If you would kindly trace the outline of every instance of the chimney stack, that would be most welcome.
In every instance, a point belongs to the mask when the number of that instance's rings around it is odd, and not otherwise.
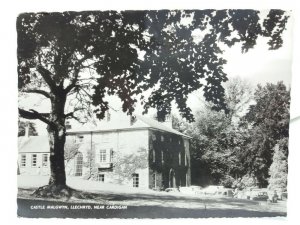
[[[29,138],[29,123],[26,123],[25,128],[25,136],[24,134],[25,138]]]

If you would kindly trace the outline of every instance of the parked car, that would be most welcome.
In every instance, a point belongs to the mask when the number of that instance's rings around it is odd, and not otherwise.
[[[251,200],[266,201],[269,199],[268,192],[264,189],[252,189],[250,192],[249,196],[246,197]]]
[[[219,196],[226,197],[232,197],[234,196],[234,192],[233,189],[229,188],[222,188],[224,189],[219,189],[216,194]]]
[[[165,190],[166,192],[179,193],[179,189],[177,188],[166,188]]]
[[[276,192],[278,196],[278,200],[286,200],[287,198],[287,192],[283,189],[278,188],[278,189],[273,190],[276,191]]]
[[[201,186],[190,186],[188,187],[180,187],[179,190],[180,192],[186,194],[197,195],[200,191],[202,188]]]
[[[207,195],[215,195],[219,192],[217,191],[220,191],[224,189],[224,186],[223,186],[212,185],[208,186],[202,189],[201,192],[202,194]]]

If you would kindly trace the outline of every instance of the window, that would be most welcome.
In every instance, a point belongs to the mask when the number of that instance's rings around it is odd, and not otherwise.
[[[187,165],[187,155],[185,153],[185,165]]]
[[[47,154],[43,154],[42,157],[42,165],[43,167],[47,167],[48,165],[48,155]]]
[[[164,162],[164,153],[165,152],[161,151],[161,158],[163,164]]]
[[[102,182],[104,182],[104,179],[105,175],[103,174],[98,174],[97,177],[97,181]]]
[[[155,150],[153,148],[153,162],[155,162]]]
[[[76,140],[75,142],[80,143],[82,143],[84,138],[84,136],[82,135],[77,135]]]
[[[179,161],[179,165],[181,165],[181,155],[180,151],[178,155]]]
[[[156,135],[154,134],[152,134],[152,140],[155,141],[156,141]]]
[[[21,167],[26,167],[26,156],[27,155],[23,154],[21,156]]]
[[[76,160],[75,175],[76,176],[82,176],[83,159],[83,157],[82,153],[78,153]]]
[[[106,162],[106,158],[107,160],[106,155],[106,150],[100,150],[100,152],[99,159],[100,157],[99,162],[101,163]]]
[[[114,153],[113,149],[110,149],[110,161],[112,164],[114,157]]]
[[[132,175],[133,179],[133,187],[139,187],[139,174],[136,174],[136,173]]]
[[[181,144],[181,140],[179,138],[178,143]]]
[[[153,173],[152,177],[153,179],[153,185],[155,189],[156,187],[156,173]]]
[[[164,142],[164,138],[162,134],[161,137],[161,142]]]
[[[37,165],[37,154],[32,154],[31,162],[31,166],[34,167],[38,166]]]

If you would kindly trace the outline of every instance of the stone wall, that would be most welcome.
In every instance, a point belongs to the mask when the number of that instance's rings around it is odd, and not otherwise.
[[[67,138],[76,142],[76,138],[82,142],[79,151],[83,154],[84,164],[82,178],[94,180],[99,180],[99,174],[104,175],[104,182],[124,185],[133,186],[132,174],[137,173],[139,176],[139,188],[149,188],[149,179],[148,156],[148,129],[138,130],[114,131],[110,132],[76,135],[71,135]],[[67,173],[74,176],[75,161],[70,159]],[[106,150],[107,154],[106,158],[108,162],[104,163],[100,163],[99,152],[101,150]],[[73,172],[70,172],[73,167]],[[83,136],[81,137],[75,137],[77,136]]]

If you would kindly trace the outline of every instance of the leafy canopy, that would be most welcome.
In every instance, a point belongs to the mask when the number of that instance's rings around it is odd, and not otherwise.
[[[282,36],[288,17],[284,11],[271,9],[266,18],[261,18],[260,11],[250,10],[189,10],[175,11],[161,10],[157,11],[99,11],[48,13],[29,13],[21,14],[17,20],[18,42],[18,61],[19,89],[24,92],[41,94],[52,100],[53,96],[74,95],[78,102],[73,104],[73,110],[69,115],[89,110],[91,105],[97,106],[95,111],[99,118],[103,118],[105,112],[108,108],[108,103],[105,99],[105,95],[116,95],[123,101],[123,112],[132,113],[139,96],[146,113],[151,106],[157,109],[159,118],[163,120],[166,114],[170,113],[172,100],[176,103],[182,116],[190,121],[194,120],[191,110],[186,104],[188,94],[203,87],[205,100],[213,103],[215,110],[227,109],[224,100],[224,89],[221,84],[228,79],[222,68],[226,61],[222,56],[221,45],[231,46],[239,42],[244,53],[254,47],[259,36],[268,37],[270,49],[276,49],[282,46]]]

